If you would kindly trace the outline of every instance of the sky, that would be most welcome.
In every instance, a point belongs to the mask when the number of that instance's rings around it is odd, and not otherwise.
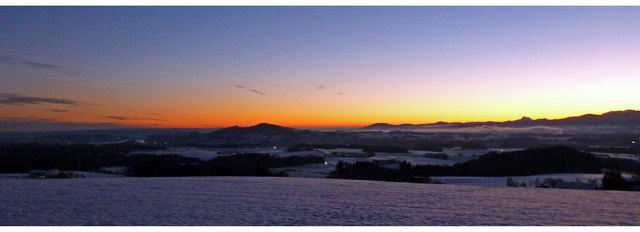
[[[204,128],[253,125],[263,122],[294,127],[362,126],[382,121],[391,124],[514,120],[524,116],[549,119],[627,109],[640,109],[640,42],[640,7],[426,7],[0,7],[0,121],[61,124],[68,123],[154,127]]]

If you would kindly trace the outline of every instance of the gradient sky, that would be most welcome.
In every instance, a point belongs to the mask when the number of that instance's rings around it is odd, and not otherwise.
[[[360,126],[378,122],[396,123],[428,123],[440,121],[499,121],[516,119],[526,115],[533,118],[555,118],[608,111],[640,108],[640,7],[89,7],[0,7],[0,120],[12,121],[107,123],[161,127],[205,127],[248,126],[263,122],[296,127],[323,126]]]

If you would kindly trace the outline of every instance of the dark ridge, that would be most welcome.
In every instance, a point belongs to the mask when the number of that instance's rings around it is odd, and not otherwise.
[[[216,134],[225,133],[252,133],[269,134],[273,134],[283,132],[287,132],[296,131],[296,129],[265,123],[261,123],[254,126],[246,127],[241,127],[235,126],[222,129],[211,133],[218,133]]]
[[[372,124],[368,126],[363,127],[363,129],[371,129],[386,128],[392,127],[396,126],[391,124],[385,123],[375,123],[373,124]]]
[[[482,126],[522,127],[539,126],[557,126],[590,125],[604,125],[627,126],[640,126],[640,111],[634,110],[625,110],[623,111],[611,111],[600,115],[590,114],[550,120],[545,118],[541,119],[534,119],[524,116],[520,119],[516,120],[499,122],[488,121],[482,122],[469,122],[465,123],[457,122],[440,122],[428,124],[421,124],[417,125],[409,124],[393,125],[386,123],[378,123],[363,127],[362,129],[388,130],[405,129],[416,129],[425,128],[431,126],[439,126],[448,125],[460,128]]]

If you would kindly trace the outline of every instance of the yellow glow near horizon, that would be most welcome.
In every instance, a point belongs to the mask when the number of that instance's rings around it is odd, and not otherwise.
[[[362,126],[381,122],[395,124],[409,123],[414,124],[434,123],[440,121],[452,122],[497,121],[515,120],[525,116],[535,119],[544,118],[555,119],[592,113],[599,114],[615,110],[638,109],[635,85],[639,81],[619,82],[608,82],[601,80],[573,84],[569,90],[567,83],[559,82],[558,86],[542,86],[531,88],[524,88],[513,85],[509,88],[491,86],[478,89],[474,82],[470,85],[451,83],[440,84],[440,88],[434,88],[421,92],[419,87],[404,86],[382,89],[391,82],[381,82],[374,85],[355,87],[345,94],[336,95],[334,91],[315,90],[311,87],[294,89],[276,88],[268,89],[267,95],[261,96],[242,89],[220,89],[209,93],[194,86],[190,95],[159,95],[152,92],[135,99],[127,96],[135,96],[136,92],[112,97],[100,97],[82,99],[83,102],[101,102],[101,105],[62,106],[51,104],[12,106],[3,106],[2,118],[25,118],[31,120],[39,119],[64,122],[115,123],[134,126],[203,128],[254,125],[264,122],[292,127],[325,127]],[[68,112],[51,112],[51,108],[59,108]],[[108,118],[107,116],[121,117],[122,119]]]

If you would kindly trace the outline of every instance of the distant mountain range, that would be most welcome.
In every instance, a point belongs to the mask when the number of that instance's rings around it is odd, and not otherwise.
[[[464,123],[458,122],[441,122],[426,124],[406,124],[394,125],[386,123],[376,123],[362,128],[362,130],[409,130],[432,129],[439,129],[450,128],[450,129],[488,126],[499,127],[531,127],[542,126],[555,127],[578,126],[632,126],[630,127],[640,126],[640,111],[634,110],[626,110],[624,111],[611,111],[600,115],[590,114],[559,119],[532,119],[528,117],[523,117],[518,120],[498,122],[491,121],[483,122],[468,122]]]
[[[407,124],[395,125],[380,123],[361,128],[351,128],[347,130],[313,130],[292,128],[263,123],[247,127],[236,126],[219,129],[180,129],[136,128],[109,130],[52,131],[46,132],[0,132],[0,143],[88,144],[100,144],[144,141],[151,145],[180,147],[185,146],[230,147],[293,147],[301,145],[314,144],[324,148],[338,147],[345,148],[362,148],[366,146],[393,146],[421,150],[440,151],[444,148],[458,147],[469,148],[499,147],[510,148],[527,148],[554,145],[562,145],[580,147],[615,147],[624,151],[636,153],[626,148],[632,142],[638,141],[640,133],[640,111],[628,110],[610,112],[599,115],[590,114],[560,119],[533,119],[526,117],[517,120],[500,122],[440,122],[428,124]],[[300,149],[307,149],[303,145]]]
[[[440,122],[428,124],[409,124],[393,125],[385,123],[378,123],[351,131],[330,131],[302,130],[264,123],[248,127],[242,127],[234,126],[206,133],[168,134],[150,137],[151,141],[159,141],[176,144],[205,144],[218,146],[250,144],[271,145],[322,144],[375,144],[382,141],[373,137],[368,138],[361,132],[370,131],[403,131],[431,129],[440,130],[474,128],[482,127],[491,128],[526,128],[549,127],[565,128],[571,126],[576,127],[578,132],[593,132],[593,127],[598,131],[605,131],[602,127],[612,130],[608,127],[623,127],[625,132],[631,131],[640,126],[640,111],[628,110],[607,112],[601,115],[588,114],[580,116],[560,119],[532,119],[528,117],[523,117],[518,120],[499,122],[469,122],[465,123],[455,122]]]

